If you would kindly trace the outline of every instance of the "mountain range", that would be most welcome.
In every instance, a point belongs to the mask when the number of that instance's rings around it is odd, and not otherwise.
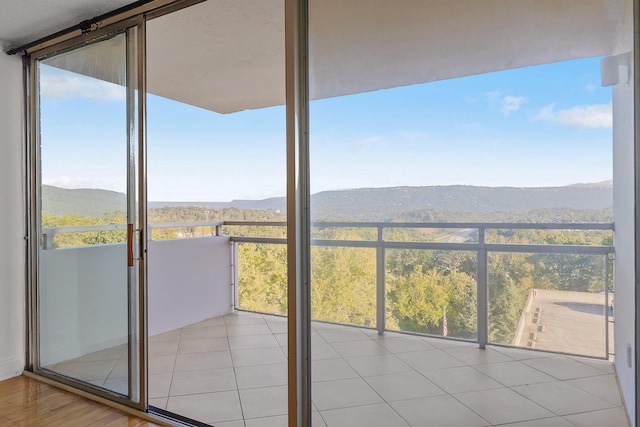
[[[311,204],[314,219],[332,219],[389,220],[403,213],[420,210],[485,213],[508,212],[526,212],[537,209],[552,209],[557,208],[601,210],[612,207],[612,181],[598,183],[580,184],[558,187],[521,188],[517,187],[486,187],[465,185],[373,188],[327,191],[312,195]],[[66,189],[43,185],[42,198],[43,211],[56,215],[75,214],[86,216],[96,216],[110,212],[126,210],[126,195],[117,192],[95,189]],[[193,206],[217,210],[227,208],[286,211],[286,200],[283,196],[259,200],[234,200],[230,202],[173,202],[149,201],[149,208]]]

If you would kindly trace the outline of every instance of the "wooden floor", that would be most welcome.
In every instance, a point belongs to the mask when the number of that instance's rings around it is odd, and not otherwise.
[[[149,427],[158,425],[89,400],[71,393],[24,376],[21,376],[0,382],[0,426],[45,426],[49,427],[60,426],[107,426],[111,427],[128,426],[140,426]]]

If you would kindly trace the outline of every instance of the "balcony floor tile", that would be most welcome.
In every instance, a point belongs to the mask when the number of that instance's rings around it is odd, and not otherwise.
[[[235,373],[238,389],[257,388],[285,385],[287,384],[287,363],[280,363],[282,364],[268,365],[262,365],[242,367],[235,368]]]
[[[551,382],[545,383],[514,387],[513,390],[553,412],[557,415],[566,415],[584,412],[611,408],[613,405],[591,394],[581,390],[565,382]]]
[[[225,326],[202,326],[204,327],[190,328],[184,328],[179,336],[181,340],[198,339],[203,339],[215,337],[227,337],[228,331]]]
[[[542,372],[522,363],[515,361],[505,362],[487,364],[474,366],[474,368],[504,385],[508,387],[554,381],[556,381],[556,379]]]
[[[428,379],[450,394],[463,392],[493,389],[504,387],[503,385],[469,366],[426,371],[424,374]]]
[[[577,426],[582,427],[619,426],[628,426],[628,421],[624,408],[618,407],[617,408],[588,412],[566,416],[563,418]]]
[[[323,410],[365,405],[383,402],[383,399],[361,378],[356,378],[352,379],[348,379],[314,383],[312,393],[312,398],[318,409],[322,412]]]
[[[225,392],[208,393],[184,396],[173,396],[168,399],[167,410],[194,419],[209,423],[215,423],[229,421],[242,420],[242,411],[237,391],[223,391]]]
[[[265,322],[261,324],[237,325],[230,325],[226,327],[227,332],[227,336],[231,337],[232,336],[263,335],[268,335],[272,336],[274,334]]]
[[[233,361],[233,365],[236,367],[259,365],[268,365],[282,363],[287,363],[286,353],[281,348],[277,347],[273,347],[271,348],[249,349],[231,350],[231,356]]]
[[[245,422],[244,427],[288,427],[288,415],[279,415],[281,416],[264,417],[260,418],[248,419]]]
[[[447,368],[465,366],[464,362],[440,350],[430,350],[426,351],[412,352],[398,354],[398,357],[417,371],[421,372],[425,372],[430,370]]]
[[[560,380],[567,380],[601,375],[604,373],[602,370],[567,356],[556,356],[556,357],[533,359],[522,362],[530,366],[556,378]]]
[[[223,391],[237,390],[235,377],[233,368],[220,369],[188,372],[174,372],[170,389],[170,396],[186,395],[204,393]]]
[[[317,360],[312,363],[312,381],[315,382],[330,381],[343,379],[358,378],[358,374],[347,361],[340,358],[336,359]]]
[[[337,359],[342,358],[331,345],[327,343],[323,344],[317,344],[313,343],[311,348],[312,356],[312,360],[317,360],[315,361],[330,359]]]
[[[448,394],[427,378],[412,371],[412,372],[375,376],[364,378],[371,387],[387,402],[437,396]]]
[[[357,371],[360,376],[365,377],[379,375],[394,374],[412,371],[412,368],[395,355],[391,354],[386,354],[384,355],[379,355],[355,357],[351,357],[346,359],[353,368]]]
[[[412,427],[429,426],[454,426],[477,427],[490,426],[490,423],[472,411],[450,395],[445,395],[426,398],[398,401],[389,403]]]
[[[343,357],[348,358],[348,357],[365,356],[376,355],[391,354],[385,347],[370,339],[363,341],[356,341],[336,342],[332,343],[333,348]]]
[[[178,347],[177,351],[179,354],[194,353],[200,353],[229,350],[229,339],[226,337],[218,337],[216,338],[190,339],[181,340]],[[152,355],[157,345],[150,345],[149,351]],[[167,353],[159,353],[163,355]]]
[[[219,351],[215,352],[191,353],[178,354],[175,360],[175,366],[171,366],[171,368],[175,373],[182,372],[197,371],[227,368],[232,368],[233,364],[230,351]]]
[[[478,351],[478,349],[474,347],[464,346],[466,347],[446,348],[442,350],[467,364],[472,366],[501,362],[513,361],[513,359],[508,356],[490,348],[486,348],[485,351]]]
[[[287,386],[278,386],[276,387],[270,387],[239,390],[242,407],[245,419],[258,418],[287,414],[287,406],[288,402],[287,395]]]
[[[607,425],[613,427],[628,427],[612,362],[497,346],[481,350],[473,343],[387,332],[380,337],[375,330],[314,322],[312,334],[313,427],[355,426],[468,426],[555,427]],[[254,313],[235,312],[151,337],[149,341],[149,392],[151,405],[221,427],[287,426],[287,353],[286,318]],[[126,392],[127,380],[126,347],[119,346],[55,365],[49,368],[82,378],[96,385]]]
[[[328,427],[340,427],[344,426],[355,427],[387,427],[391,426],[404,427],[409,427],[409,424],[387,403],[381,403],[377,404],[352,407],[323,411],[322,416]]]
[[[575,427],[575,425],[560,417],[550,417],[552,418],[547,418],[521,422],[505,424],[501,425],[501,427]],[[605,423],[600,426],[606,425]]]
[[[388,338],[388,335],[384,335],[379,337],[374,338],[375,340],[389,351],[394,354],[418,351],[423,351],[436,349],[436,347],[421,339],[417,339],[413,336],[399,337]]]
[[[591,377],[565,381],[566,383],[574,386],[582,390],[592,394],[610,403],[615,406],[621,406],[622,404],[617,382],[615,375],[603,375],[600,376]]]
[[[273,335],[269,334],[267,335],[257,335],[235,336],[229,336],[228,340],[231,350],[251,349],[275,347],[280,347],[277,341]]]
[[[512,390],[507,388],[496,389],[462,393],[453,395],[457,400],[461,402],[470,409],[492,424],[502,424],[550,417],[557,415]]]

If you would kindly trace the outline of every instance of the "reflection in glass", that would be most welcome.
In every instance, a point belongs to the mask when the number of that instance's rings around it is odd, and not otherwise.
[[[128,300],[129,296],[126,237],[128,164],[127,105],[127,37],[123,32],[92,44],[38,61],[40,116],[40,209],[39,216],[42,238],[39,250],[39,360],[41,368],[127,396],[129,392],[129,366],[128,347],[129,331]]]

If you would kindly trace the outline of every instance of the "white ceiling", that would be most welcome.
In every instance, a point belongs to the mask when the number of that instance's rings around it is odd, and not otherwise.
[[[331,97],[570,59],[611,54],[615,49],[627,0],[310,0],[310,95],[312,99]],[[147,23],[149,90],[154,93],[223,113],[284,103],[284,37],[283,0],[211,0]]]
[[[631,0],[310,0],[310,35],[311,97],[320,98],[381,89],[575,58],[613,54],[619,41],[623,18],[630,10]],[[148,23],[148,89],[152,93],[223,113],[284,103],[284,35],[283,0],[210,0]],[[27,42],[124,4],[128,0],[0,0],[0,38],[17,44]]]

